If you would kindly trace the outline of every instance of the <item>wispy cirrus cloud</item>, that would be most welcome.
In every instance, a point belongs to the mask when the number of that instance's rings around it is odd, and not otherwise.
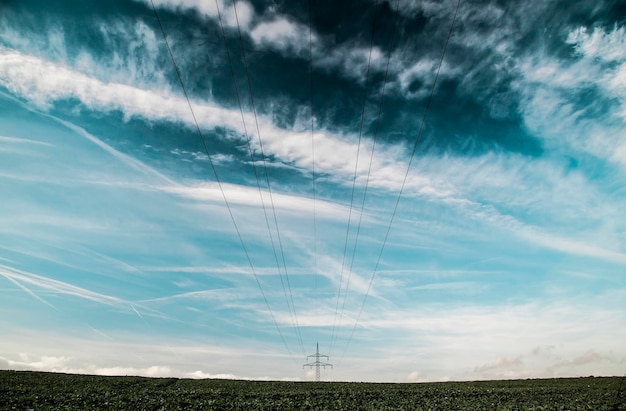
[[[127,119],[139,117],[151,121],[183,122],[189,127],[193,127],[194,121],[186,102],[182,97],[171,93],[147,90],[118,83],[106,83],[63,66],[11,50],[3,49],[0,53],[0,83],[14,93],[27,99],[43,109],[49,109],[55,102],[76,98],[82,103],[85,109],[109,112],[121,110]],[[317,154],[316,168],[318,173],[326,173],[337,181],[343,181],[353,173],[356,160],[356,143],[354,136],[341,136],[319,131],[314,137]],[[259,117],[258,121],[266,155],[273,155],[287,163],[291,163],[310,170],[313,164],[312,154],[309,146],[301,143],[311,138],[307,131],[289,130],[275,127],[269,119]],[[193,101],[194,111],[201,127],[205,128],[226,127],[237,132],[241,136],[245,134],[239,111],[222,107],[210,101]],[[403,152],[402,147],[379,147],[373,160],[371,185],[377,187],[389,187],[390,178],[399,186],[402,170],[393,163]],[[365,184],[363,177],[367,175],[369,165],[364,161],[360,161],[358,171],[360,184]],[[255,124],[251,112],[245,112],[246,123]],[[260,150],[254,137],[251,141],[256,150]]]
[[[36,140],[24,138],[16,137],[4,136],[0,136],[0,142],[9,144],[22,145],[20,144],[31,145],[29,144],[39,145],[50,146],[50,143],[48,143]]]
[[[44,107],[48,107],[55,101],[74,97],[80,99],[87,108],[102,110],[120,109],[130,117],[138,116],[152,120],[185,121],[190,127],[193,120],[182,99],[174,95],[162,94],[119,84],[107,84],[61,66],[5,49],[0,57],[0,74],[11,83],[4,83],[13,91]],[[512,220],[498,210],[494,195],[501,195],[501,188],[510,187],[516,176],[510,173],[511,165],[508,160],[516,157],[505,157],[501,167],[487,173],[483,166],[490,163],[480,158],[465,159],[457,157],[426,158],[427,167],[416,166],[422,172],[411,179],[405,194],[415,194],[446,203],[460,205],[463,212],[468,212],[476,218],[498,221],[513,228],[523,236],[537,237],[537,230],[528,230],[521,225],[510,224]],[[312,159],[309,147],[300,143],[305,138],[309,138],[306,132],[293,131],[277,128],[268,120],[260,118],[261,129],[265,144],[266,154],[271,153],[288,162],[293,162],[301,167],[312,168]],[[356,145],[337,136],[317,132],[315,136],[316,149],[320,158],[316,164],[317,172],[328,172],[330,176],[338,181],[352,175],[354,163],[346,162],[346,157],[355,161]],[[405,164],[398,162],[402,152],[399,147],[390,146],[376,152],[369,181],[370,187],[398,189],[403,177]],[[242,123],[237,111],[223,108],[209,102],[196,102],[196,111],[203,127],[225,126],[242,132]],[[539,243],[564,251],[581,253],[597,257],[621,260],[620,254],[583,245],[575,246],[575,242],[542,241]],[[476,174],[467,173],[468,165],[473,163],[480,167],[482,191],[489,181],[496,182],[492,190],[484,192],[486,197],[471,199],[473,194],[463,188],[467,186],[466,177],[477,178]],[[64,121],[64,125],[95,142],[133,167],[151,171],[136,160],[109,148],[83,130]],[[194,189],[181,187],[165,179],[172,192],[186,193],[197,198],[211,194],[216,201],[222,194],[215,189],[207,191],[201,187]],[[357,181],[364,186],[368,168],[366,162],[360,161]],[[510,174],[504,185],[498,184],[494,177],[504,173]],[[506,201],[510,204],[516,204],[510,197],[520,195],[510,190]],[[252,198],[259,198],[244,194],[241,198],[247,202]],[[228,195],[233,202],[238,198],[234,191]],[[447,172],[454,169],[463,169],[465,173]],[[519,167],[524,167],[524,159],[519,157]],[[302,207],[309,209],[311,204],[302,203]],[[524,174],[518,174],[524,179],[529,178]],[[554,181],[563,185],[562,179]],[[522,196],[523,201],[528,202],[528,198]],[[529,171],[534,173],[535,165]],[[537,174],[537,181],[543,177]],[[439,167],[447,163],[447,168]],[[484,210],[493,210],[485,214]]]
[[[624,113],[626,111],[624,87],[626,79],[626,62],[619,46],[625,42],[626,31],[619,29],[607,32],[600,28],[594,29],[590,34],[585,27],[572,30],[567,37],[567,43],[573,46],[577,54],[572,61],[565,64],[555,59],[540,55],[529,58],[520,65],[524,78],[525,99],[522,108],[526,124],[552,147],[568,150],[573,149],[579,153],[592,155],[619,165],[623,168],[626,143],[621,132],[626,126]],[[549,118],[560,118],[556,123]]]
[[[624,61],[626,58],[626,29],[623,27],[615,27],[610,32],[600,28],[595,28],[590,30],[586,27],[580,27],[568,34],[567,43],[572,44],[579,53],[589,59],[599,59],[608,63]]]
[[[10,280],[20,284],[24,283],[47,291],[51,291],[56,293],[68,295],[85,299],[107,305],[124,306],[130,307],[130,304],[119,298],[102,294],[85,289],[62,281],[21,270],[2,264],[0,267],[0,275]],[[41,301],[41,297],[31,291],[29,293]]]

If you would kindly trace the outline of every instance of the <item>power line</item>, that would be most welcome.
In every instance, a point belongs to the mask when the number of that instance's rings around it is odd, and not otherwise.
[[[373,142],[369,160],[368,171],[362,199],[358,222],[354,242],[346,287],[344,294],[342,306],[339,317],[339,325],[341,328],[341,323],[345,309],[349,286],[357,248],[364,209],[370,180],[372,163],[377,141],[386,87],[387,85],[392,52],[395,40],[395,34],[397,22],[399,14],[399,0],[396,0],[396,11],[392,28],[392,37],[391,37],[384,78],[379,98],[378,111],[375,124],[376,124],[373,137]]]
[[[409,161],[398,196],[396,200],[395,204],[379,255],[374,269],[371,275],[369,283],[358,314],[347,343],[339,362],[343,358],[353,337],[356,328],[361,316],[374,279],[379,266],[380,262],[398,207],[414,157],[416,152],[417,146],[420,140],[428,111],[431,104],[434,92],[443,62],[456,20],[460,6],[462,0],[458,0],[451,25],[445,42],[434,79],[429,94],[416,136]]]
[[[263,298],[273,322],[286,349],[294,361],[296,361],[277,323],[253,264],[233,214],[229,203],[224,191],[218,174],[207,146],[206,141],[201,131],[179,69],[173,54],[164,28],[155,6],[153,0],[150,0],[156,18],[178,79],[188,106],[193,118],[196,130],[208,159],[223,199],[226,206],[241,246]]]
[[[227,42],[218,1],[215,1],[224,46],[227,56],[236,97],[238,104],[247,144],[248,152],[252,165],[263,210],[269,237],[278,271],[283,291],[292,320],[294,319],[294,315],[290,305],[289,299],[283,278],[280,272],[281,269],[275,243],[272,234],[267,210],[262,192],[256,165],[254,161],[253,152],[251,146],[251,138],[248,132],[243,111],[242,105],[231,56]],[[300,338],[296,328],[293,329],[296,334],[296,339]]]
[[[372,51],[374,42],[375,26],[377,12],[379,0],[374,4],[373,11],[370,44],[365,84],[362,107],[359,132],[359,136],[356,157],[354,173],[352,185],[351,196],[346,232],[339,283],[337,295],[333,327],[331,335],[330,352],[332,354],[335,341],[335,334],[337,327],[337,318],[339,310],[339,304],[343,282],[343,278],[348,241],[352,214],[359,159],[365,113],[365,108],[367,100]]]
[[[233,8],[236,20],[240,46],[242,55],[253,113],[257,132],[257,136],[261,153],[270,200],[277,236],[282,258],[283,265],[291,302],[291,307],[290,311],[295,322],[295,329],[303,355],[306,354],[303,343],[299,325],[290,282],[286,264],[283,246],[277,219],[269,177],[261,136],[251,82],[248,67],[245,49],[243,43],[243,38],[240,25],[235,1],[233,0]],[[289,306],[289,301],[287,305]],[[282,283],[282,275],[281,280]]]
[[[317,259],[317,229],[316,206],[316,197],[315,152],[314,127],[313,91],[313,63],[312,40],[312,15],[311,0],[308,0],[308,9],[309,13],[308,17],[309,39],[309,95],[310,117],[311,144],[312,160],[312,174],[313,208],[313,250],[314,270],[313,268],[315,291],[315,308],[316,326],[318,322],[318,307],[319,303],[318,298],[318,282]]]

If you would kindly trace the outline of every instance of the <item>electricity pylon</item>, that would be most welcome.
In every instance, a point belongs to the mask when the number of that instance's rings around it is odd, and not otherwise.
[[[326,355],[319,354],[319,343],[317,343],[316,352],[315,354],[309,355],[308,354],[307,359],[312,358],[315,360],[303,365],[303,369],[306,367],[311,367],[311,368],[315,367],[315,381],[320,382],[320,367],[323,367],[325,369],[326,366],[329,366],[332,370],[333,365],[329,363],[323,362],[320,361],[320,358],[326,358],[327,362],[330,358]]]

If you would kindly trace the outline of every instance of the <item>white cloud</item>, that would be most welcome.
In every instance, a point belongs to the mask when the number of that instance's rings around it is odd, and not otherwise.
[[[499,378],[544,377],[588,375],[596,362],[601,361],[610,353],[616,364],[626,356],[622,348],[617,347],[617,340],[605,336],[614,334],[612,329],[623,321],[623,314],[607,322],[607,316],[616,315],[620,310],[620,303],[613,301],[614,305],[610,309],[592,308],[595,302],[581,303],[578,307],[561,301],[550,304],[535,303],[526,305],[518,305],[450,308],[439,304],[421,305],[419,311],[407,306],[407,311],[397,310],[365,310],[360,333],[364,343],[383,329],[390,341],[396,341],[399,347],[405,344],[404,358],[413,358],[406,367],[419,366],[419,372],[414,377],[424,380],[435,375],[439,381],[453,369],[458,370],[455,379],[476,379],[477,372],[484,378]],[[554,343],[560,344],[548,350],[537,351],[537,347],[550,345]],[[605,375],[619,372],[617,364],[612,371],[605,371]],[[387,361],[395,357],[395,352],[389,351]],[[468,346],[473,350],[471,358],[467,357]],[[364,330],[373,327],[372,335]],[[581,356],[579,352],[588,352]]]
[[[153,177],[157,181],[174,185],[175,183],[170,179],[152,168],[147,166],[142,162],[113,148],[88,132],[82,128],[74,125],[66,121],[50,116],[53,119],[93,143],[101,149],[114,157],[122,163],[146,176]]]
[[[127,119],[139,117],[149,120],[182,122],[192,129],[194,122],[185,98],[166,92],[156,92],[118,83],[106,83],[63,66],[7,49],[0,49],[0,83],[12,92],[31,101],[42,109],[49,109],[55,102],[74,98],[79,99],[86,108],[107,112],[121,110]],[[338,182],[346,183],[346,178],[353,175],[356,159],[356,136],[349,135],[345,136],[335,135],[320,131],[314,135],[316,150],[316,172],[320,174],[327,173],[330,178]],[[268,118],[259,117],[258,121],[266,156],[271,154],[283,161],[311,171],[313,162],[310,144],[301,144],[311,138],[308,132],[282,129],[274,126]],[[397,189],[402,181],[404,163],[397,163],[404,154],[403,146],[379,146],[374,156],[370,186],[380,188]],[[226,127],[243,135],[244,130],[239,111],[224,108],[209,101],[192,101],[194,112],[201,128]],[[359,161],[358,175],[360,184],[364,184],[368,169],[367,161]],[[427,183],[417,175],[411,182],[418,185]],[[253,123],[252,113],[245,112],[246,123]],[[251,136],[254,149],[260,151],[256,137]],[[372,143],[365,141],[362,150],[367,152]]]
[[[188,10],[190,9],[195,10],[201,14],[214,19],[218,18],[218,8],[222,16],[222,20],[228,27],[237,27],[238,23],[242,29],[246,29],[250,24],[254,17],[254,9],[247,1],[237,1],[232,5],[226,6],[222,0],[154,0],[155,6],[172,10],[173,11]],[[137,0],[145,3],[151,8],[151,0]],[[236,6],[236,16],[234,8]]]
[[[24,283],[45,290],[81,298],[107,305],[122,306],[130,307],[130,304],[119,298],[98,293],[57,280],[47,277],[21,270],[1,264],[0,267],[0,275],[11,281],[20,284]],[[34,292],[30,292],[34,297],[40,299]]]
[[[0,137],[0,141],[1,143],[12,144],[33,144],[37,145],[50,146],[50,144],[45,142],[40,141],[31,139],[17,137],[1,136]]]
[[[17,361],[0,357],[0,369],[26,371],[41,371],[80,374],[111,376],[133,376],[157,378],[178,378],[211,379],[246,380],[265,381],[270,381],[279,380],[276,376],[272,377],[264,375],[260,375],[252,377],[248,376],[229,373],[218,373],[214,374],[200,370],[191,371],[175,369],[164,365],[155,365],[144,367],[114,366],[115,367],[99,367],[88,363],[76,364],[77,360],[67,357],[40,356],[39,359],[34,359],[30,361]],[[281,381],[301,381],[300,377],[293,377],[291,378],[280,378]]]
[[[292,54],[301,58],[308,58],[309,48],[312,47],[314,65],[328,70],[336,71],[338,67],[345,76],[364,83],[368,63],[371,71],[382,71],[386,65],[382,50],[376,46],[371,49],[356,43],[341,44],[338,48],[331,44],[323,44],[318,33],[314,29],[310,32],[308,25],[299,22],[287,16],[275,13],[275,9],[271,8],[269,16],[255,16],[253,7],[245,1],[237,1],[236,6],[237,15],[242,34],[248,34],[258,48],[268,48],[276,50],[284,54]],[[195,10],[213,19],[217,19],[217,10],[214,0],[154,0],[157,6],[175,10]],[[219,7],[222,14],[222,19],[228,28],[236,28],[237,24],[234,7],[230,6],[225,7],[223,1],[219,0]],[[149,1],[141,0],[149,5]]]
[[[294,53],[299,56],[308,55],[309,45],[309,30],[307,26],[291,20],[282,16],[276,16],[270,21],[261,22],[250,31],[250,35],[252,39],[257,46],[272,48],[285,53]],[[312,33],[311,40],[312,45],[315,46],[317,42],[317,37]]]
[[[191,125],[193,120],[185,100],[167,92],[163,94],[118,83],[106,83],[64,67],[13,51],[0,49],[0,83],[12,92],[29,100],[44,109],[49,108],[56,101],[77,98],[89,109],[104,111],[122,110],[127,118],[142,117],[151,120],[183,121]],[[237,112],[224,109],[209,103],[205,103],[196,108],[197,116],[202,119],[201,126],[229,125],[238,129],[241,121]]]
[[[40,152],[31,146],[49,146],[51,144],[40,141],[24,138],[0,136],[0,153],[7,153],[13,156],[41,156]]]
[[[562,301],[543,303],[451,307],[443,304],[414,301],[401,308],[381,305],[368,306],[354,337],[362,342],[343,356],[342,352],[348,334],[339,329],[335,355],[330,359],[336,366],[330,376],[333,380],[360,380],[383,381],[411,381],[472,380],[478,378],[499,378],[556,377],[586,375],[609,375],[619,373],[620,364],[626,357],[621,345],[624,316],[621,299],[600,297],[575,304]],[[34,331],[17,331],[0,353],[0,363],[4,368],[111,375],[136,375],[174,377],[238,377],[258,379],[303,378],[302,370],[277,349],[268,349],[272,343],[258,343],[251,349],[245,340],[232,339],[226,347],[208,345],[204,336],[201,342],[175,340],[171,337],[152,339],[148,336],[126,335],[106,330],[82,335],[79,339],[66,335],[42,335],[42,331],[37,331],[38,338],[33,338]],[[368,345],[370,339],[379,340],[381,331],[386,335],[385,348],[379,351]],[[321,324],[333,324],[333,311],[320,314]],[[310,318],[301,312],[300,325],[307,326]],[[44,338],[47,347],[38,347],[35,341]],[[266,368],[267,361],[272,361],[274,366],[270,373]],[[348,333],[352,325],[351,319],[344,323]],[[289,313],[277,313],[286,317],[285,324],[290,321]],[[322,334],[321,344],[325,345],[328,335]],[[472,356],[467,356],[467,348],[472,346]],[[197,364],[209,364],[200,369]]]
[[[166,72],[161,65],[160,53],[163,40],[159,33],[154,31],[143,21],[132,22],[124,20],[113,23],[102,23],[98,25],[99,32],[108,49],[112,50],[111,54],[106,53],[102,56],[96,57],[87,50],[80,50],[73,60],[66,58],[59,61],[66,63],[72,61],[73,68],[77,71],[99,79],[105,82],[115,82],[133,85],[140,85],[145,88],[162,89],[167,89]],[[30,48],[21,48],[23,52]]]
[[[99,79],[105,83],[115,83],[139,85],[144,88],[149,88],[162,90],[170,88],[166,77],[169,67],[163,67],[162,62],[165,57],[161,34],[153,30],[144,21],[121,18],[112,22],[95,22],[95,36],[105,44],[105,48],[94,52],[86,48],[73,46],[74,34],[59,23],[51,21],[38,30],[29,30],[31,15],[12,12],[0,17],[0,37],[4,46],[17,50],[26,55],[30,55],[62,66],[71,67],[78,72]],[[183,46],[179,48],[175,36],[168,38],[178,56],[185,53]]]
[[[189,185],[185,186],[179,185],[164,186],[160,189],[164,191],[202,202],[211,201],[221,204],[224,202],[222,192],[231,204],[243,205],[261,207],[262,205],[258,189],[254,187],[249,187],[224,183],[221,184],[221,188],[215,183],[201,183],[196,185]],[[276,209],[280,210],[309,213],[313,209],[313,200],[303,197],[273,192],[272,194],[273,204]],[[348,211],[347,207],[317,199],[315,203],[316,210],[320,218],[329,218],[335,220],[343,220],[346,218]],[[270,204],[269,192],[266,189],[261,191],[265,204]]]
[[[168,366],[160,365],[156,365],[144,367],[122,366],[117,366],[101,367],[86,363],[78,363],[75,358],[67,357],[43,356],[31,359],[29,355],[22,353],[20,360],[13,360],[0,357],[0,369],[40,371],[108,376],[139,376],[157,378],[168,378],[220,379],[253,380],[270,380],[277,379],[266,376],[259,376],[251,377],[238,375],[230,373],[218,373],[214,374],[200,370],[191,371],[175,369]],[[299,380],[297,377],[288,380]]]
[[[0,367],[4,369],[48,371],[70,373],[105,375],[131,375],[155,377],[202,378],[223,378],[269,380],[300,380],[303,375],[300,367],[295,367],[291,357],[265,343],[258,343],[253,347],[240,341],[233,341],[226,345],[207,343],[205,338],[203,342],[178,339],[170,337],[156,339],[147,335],[121,333],[117,331],[109,333],[113,340],[106,338],[95,332],[81,332],[79,336],[50,332],[15,329],[13,334],[14,338],[0,349]],[[42,338],[46,340],[45,348],[36,342]],[[276,366],[270,370],[266,366],[269,360]]]
[[[582,69],[573,71],[572,76],[577,75],[578,87],[586,83],[600,86],[607,95],[619,99],[621,108],[616,109],[616,113],[621,119],[623,128],[626,118],[626,27],[615,28],[610,33],[596,27],[590,34],[585,27],[581,27],[569,34],[567,42],[573,45],[583,59],[578,63]],[[625,165],[626,157],[617,155],[613,157]],[[622,151],[626,150],[626,140],[617,149]],[[581,76],[583,69],[587,74]]]
[[[574,187],[586,199],[594,198],[586,192],[591,187],[579,186],[586,181],[564,179],[561,172],[538,173],[536,162],[530,168],[524,159],[504,156],[494,158],[491,154],[484,158],[427,157],[420,159],[405,191],[405,196],[423,196],[428,199],[452,205],[457,204],[477,218],[509,224],[513,220],[498,215],[497,206],[498,197],[510,205],[519,200],[528,205],[531,198],[542,201],[542,191],[530,190],[531,197],[514,192],[522,188],[526,194],[531,185],[547,176],[559,176],[544,188],[549,192],[554,192],[555,184],[563,185],[563,192]],[[137,116],[151,120],[183,121],[191,127],[193,122],[185,101],[181,97],[114,83],[105,83],[62,66],[3,48],[0,52],[0,82],[11,91],[28,99],[43,107],[50,107],[55,101],[77,97],[87,107],[103,111],[122,110],[128,118]],[[315,136],[317,173],[327,173],[329,178],[341,184],[348,184],[353,174],[357,151],[354,137],[334,135],[319,131]],[[310,140],[309,133],[282,129],[274,126],[267,118],[259,117],[259,123],[266,156],[271,154],[282,160],[308,170],[313,166],[310,146],[301,142]],[[373,159],[370,187],[394,191],[399,189],[407,166],[402,160],[404,152],[401,146],[379,146]],[[210,102],[200,101],[192,103],[203,128],[222,126],[242,132],[240,113],[236,110],[225,109]],[[603,258],[616,258],[621,261],[621,255],[573,245],[571,240],[566,248],[563,242],[542,241],[542,243],[563,251],[572,250]],[[106,146],[80,128],[59,120],[63,124],[97,144],[132,167],[149,172],[144,165]],[[215,197],[219,194],[215,189],[181,187],[169,181],[166,185],[178,193],[189,196],[208,195]],[[368,168],[367,161],[359,161],[357,183],[364,186]],[[236,192],[232,192],[233,199],[249,202],[252,197],[245,193],[238,197]],[[580,203],[581,211],[573,210],[572,218],[579,216],[590,203]],[[484,199],[476,198],[476,192],[466,187],[475,187],[478,193],[484,193]],[[361,152],[368,152],[371,144],[366,140]],[[563,201],[572,197],[565,196],[550,200]],[[530,233],[523,228],[519,234],[526,236]],[[468,172],[468,166],[476,168],[474,173]],[[311,208],[298,199],[304,208]],[[526,174],[518,173],[520,166]],[[527,175],[535,176],[526,182]],[[489,207],[481,209],[482,202]],[[293,198],[288,201],[296,206]],[[560,212],[558,217],[568,216]],[[250,113],[244,113],[249,120]]]
[[[247,30],[255,17],[254,10],[253,6],[246,1],[234,1],[232,7],[230,6],[224,9],[224,20],[227,26],[234,27],[238,27],[243,30]]]
[[[527,236],[532,242],[540,245],[570,254],[591,257],[601,260],[613,262],[626,266],[626,254],[618,251],[609,250],[582,242],[574,241],[568,238],[564,238],[546,233],[542,233],[540,230],[530,227],[523,230],[523,235]]]
[[[590,59],[599,59],[606,62],[623,62],[626,58],[626,28],[622,27],[615,27],[612,32],[607,32],[600,28],[595,28],[590,33],[586,27],[580,27],[568,34],[567,43],[572,44],[579,53]]]
[[[524,79],[518,84],[518,88],[525,97],[522,106],[522,111],[526,124],[532,132],[546,141],[551,149],[563,151],[575,150],[626,167],[626,139],[624,131],[626,127],[626,56],[620,46],[626,42],[626,31],[622,28],[607,32],[596,28],[591,34],[583,27],[570,32],[567,42],[573,45],[578,55],[576,60],[565,63],[544,54],[538,54],[521,61],[519,67]],[[592,98],[582,101],[580,95],[586,91],[598,92],[599,98]]]

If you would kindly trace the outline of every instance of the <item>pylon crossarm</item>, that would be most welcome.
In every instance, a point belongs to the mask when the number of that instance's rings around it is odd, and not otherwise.
[[[307,357],[307,358],[311,358],[312,357],[318,360],[320,359],[318,358],[326,358],[328,361],[329,357],[327,356],[322,356],[310,355],[308,356]]]

